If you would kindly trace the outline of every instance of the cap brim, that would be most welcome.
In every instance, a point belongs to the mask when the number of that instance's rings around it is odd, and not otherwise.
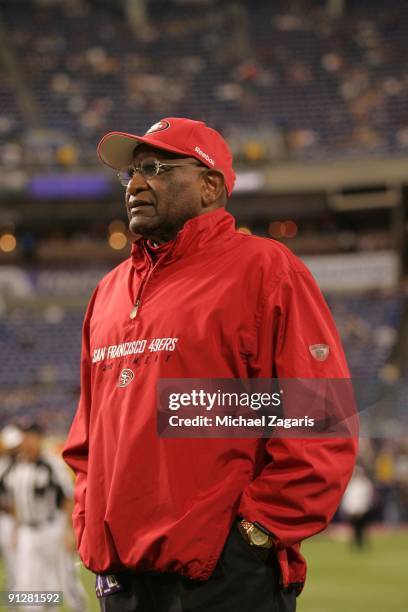
[[[110,132],[103,137],[98,144],[97,151],[99,157],[103,163],[115,169],[119,170],[130,165],[133,158],[134,149],[140,144],[147,144],[153,148],[171,152],[188,157],[189,156],[186,152],[168,144],[155,141],[148,137],[139,136],[122,132]]]

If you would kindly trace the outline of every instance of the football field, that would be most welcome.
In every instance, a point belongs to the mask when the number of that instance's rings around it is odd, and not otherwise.
[[[298,600],[297,612],[408,612],[408,530],[389,533],[377,533],[371,536],[371,547],[361,552],[351,549],[347,542],[333,538],[328,535],[318,536],[304,543],[303,551],[308,560],[308,580],[305,588]],[[88,612],[98,612],[99,607],[93,591],[94,578],[92,574],[84,570],[82,575],[89,597],[89,605]]]
[[[362,552],[351,549],[347,542],[334,540],[327,536],[318,536],[304,543],[302,550],[308,561],[308,579],[304,590],[298,600],[298,612],[408,612],[408,531],[389,533],[378,533],[372,536],[370,548]]]

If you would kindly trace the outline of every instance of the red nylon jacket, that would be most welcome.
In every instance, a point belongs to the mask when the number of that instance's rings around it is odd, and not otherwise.
[[[81,398],[62,455],[76,475],[73,519],[79,552],[85,566],[97,573],[109,573],[121,570],[174,572],[198,580],[208,579],[214,569],[236,515],[260,523],[273,534],[284,585],[296,584],[299,591],[305,579],[306,565],[300,550],[300,541],[324,529],[335,512],[355,464],[356,439],[170,439],[158,437],[156,430],[156,383],[159,378],[292,378],[341,378],[349,375],[340,340],[328,308],[313,278],[302,262],[278,242],[236,232],[233,217],[222,209],[189,220],[174,241],[158,248],[154,263],[142,238],[134,243],[131,256],[101,280],[90,301],[84,321],[81,366]],[[308,345],[325,342],[331,349],[325,362],[314,359]]]

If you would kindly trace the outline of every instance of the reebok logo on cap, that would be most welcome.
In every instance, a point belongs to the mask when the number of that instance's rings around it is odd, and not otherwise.
[[[215,161],[211,158],[205,153],[197,146],[196,146],[194,150],[202,157],[213,166],[215,166]]]

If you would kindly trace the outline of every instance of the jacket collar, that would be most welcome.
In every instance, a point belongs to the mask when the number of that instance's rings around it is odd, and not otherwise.
[[[228,234],[232,236],[235,230],[235,218],[223,208],[219,208],[214,211],[200,215],[187,221],[174,240],[154,248],[157,257],[168,264],[182,257],[186,257],[193,254],[202,249],[208,247],[210,243],[221,238],[221,236],[224,241]],[[150,258],[148,254],[147,242],[142,236],[133,243],[131,252],[132,262],[137,269],[143,269],[148,262]]]

